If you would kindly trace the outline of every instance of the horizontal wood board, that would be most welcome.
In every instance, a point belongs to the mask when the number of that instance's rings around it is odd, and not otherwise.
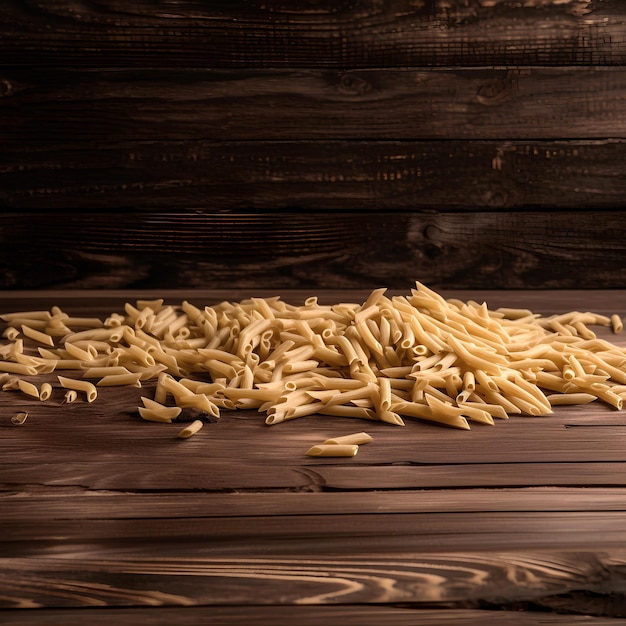
[[[438,288],[546,289],[551,288],[621,288],[626,282],[626,224],[621,213],[612,210],[556,211],[407,212],[403,211],[359,212],[334,211],[230,212],[181,211],[163,212],[10,212],[3,215],[0,230],[0,289],[81,288],[130,288],[157,289],[172,286],[193,289],[256,289],[259,285],[275,289],[365,288],[374,284],[403,290],[418,280]]]
[[[424,65],[458,65],[545,64],[550,65],[623,64],[626,58],[625,9],[620,0],[499,0],[495,2],[412,0],[337,2],[330,0],[312,3],[305,0],[285,3],[271,1],[263,3],[185,0],[163,6],[147,1],[135,2],[131,7],[119,0],[104,0],[97,3],[60,1],[42,3],[31,0],[6,0],[0,10],[0,53],[4,64],[13,66],[144,67],[148,66],[175,67],[272,67],[279,66],[374,67]]]
[[[184,287],[244,287],[262,282],[282,288],[315,287],[358,288],[374,280],[397,286],[414,277],[445,287],[537,288],[618,287],[624,285],[622,239],[624,184],[625,10],[618,0],[391,1],[262,3],[178,1],[166,7],[148,1],[139,3],[9,0],[0,7],[0,133],[0,208],[7,217],[0,225],[0,240],[13,242],[0,259],[0,289]],[[312,222],[289,225],[283,211],[307,213]],[[260,249],[255,229],[268,236],[276,252]],[[347,213],[370,213],[359,229]],[[59,222],[51,225],[29,210],[54,214]],[[67,213],[88,212],[93,227]],[[251,211],[266,214],[264,223],[248,219]],[[197,230],[199,244],[182,234]],[[146,221],[134,221],[136,212],[146,213]],[[347,230],[359,233],[346,243]],[[162,252],[154,259],[152,244]]]
[[[558,407],[550,417],[512,417],[491,427],[475,424],[470,431],[456,431],[412,419],[404,428],[317,415],[269,427],[256,412],[229,412],[186,442],[175,438],[180,425],[144,423],[135,413],[141,389],[110,389],[92,404],[62,405],[56,393],[48,404],[9,392],[0,393],[0,619],[4,623],[97,623],[116,615],[122,624],[135,624],[140,615],[156,625],[176,616],[177,624],[211,614],[216,623],[232,624],[243,614],[280,624],[292,619],[313,624],[336,617],[367,624],[383,618],[401,625],[419,617],[423,623],[566,623],[599,623],[610,616],[616,624],[626,616],[626,490],[626,421],[621,413],[601,405]],[[8,292],[0,300],[2,312],[59,305],[73,314],[106,315],[137,298],[163,296],[173,304],[188,299],[199,305],[273,294],[297,305],[312,293],[308,291],[262,291]],[[626,314],[624,291],[496,292],[484,291],[444,291],[444,296],[487,301],[489,306],[520,306],[544,313],[580,310]],[[351,459],[312,459],[303,452],[321,438],[366,429],[375,439]],[[317,291],[321,302],[362,302],[369,291]],[[24,427],[11,426],[7,417],[18,408],[31,412]],[[625,338],[599,327],[598,334],[622,346]],[[367,605],[373,610],[360,620]]]

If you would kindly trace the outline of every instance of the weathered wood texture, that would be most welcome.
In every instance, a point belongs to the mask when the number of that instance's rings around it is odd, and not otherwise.
[[[37,624],[44,626],[81,626],[87,622],[94,626],[107,626],[113,621],[117,624],[135,626],[140,623],[156,626],[195,626],[200,623],[209,623],[213,626],[240,626],[244,623],[253,626],[293,626],[296,622],[300,626],[320,626],[329,623],[357,624],[361,626],[379,626],[384,623],[390,626],[413,626],[417,624],[425,626],[464,626],[488,623],[494,626],[559,626],[563,625],[612,626],[626,623],[621,619],[541,612],[528,613],[517,610],[498,611],[474,609],[451,609],[444,611],[401,607],[373,606],[340,606],[283,606],[275,607],[255,606],[252,610],[248,607],[186,607],[182,610],[177,608],[158,608],[150,607],[132,608],[116,607],[109,611],[102,609],[37,609]],[[4,619],[3,626],[32,626],[32,615],[26,610],[5,610],[0,614]]]
[[[621,0],[499,0],[495,2],[458,0],[439,2],[432,0],[394,0],[382,3],[369,0],[354,2],[272,2],[223,1],[207,3],[200,0],[178,0],[165,6],[145,0],[129,5],[119,0],[105,0],[97,2],[57,0],[44,3],[27,0],[5,0],[0,11],[0,53],[3,63],[18,66],[68,66],[255,67],[282,66],[313,67],[364,67],[430,65],[527,65],[622,64],[626,58],[625,13]]]
[[[0,392],[0,621],[4,624],[100,624],[112,619],[122,626],[144,623],[194,623],[205,618],[216,624],[321,624],[325,620],[364,624],[536,624],[623,623],[626,616],[626,424],[623,414],[601,404],[556,408],[553,416],[517,417],[462,432],[411,419],[404,427],[325,416],[311,416],[269,427],[255,411],[228,412],[188,441],[175,438],[181,424],[146,423],[135,414],[140,395],[152,392],[146,388],[102,388],[96,402],[64,405],[59,389],[47,403],[16,392]],[[444,296],[487,301],[489,306],[525,307],[544,314],[578,309],[626,315],[626,293],[622,291],[444,292]],[[124,302],[160,295],[157,291],[9,293],[1,300],[1,312],[58,306],[75,315],[105,315],[122,310]],[[303,455],[310,445],[322,439],[365,429],[375,438],[352,459],[315,459]],[[169,291],[160,293],[173,305],[187,298],[198,305],[272,294],[299,305],[311,292]],[[322,303],[364,301],[368,291],[316,292]],[[9,416],[19,408],[31,414],[23,427],[11,426]],[[599,336],[623,346],[626,340],[603,327],[594,327]]]
[[[116,287],[158,288],[170,285],[191,288],[309,288],[322,289],[334,286],[368,289],[376,285],[406,290],[418,280],[438,288],[621,288],[626,282],[626,219],[621,212],[605,211],[552,212],[548,211],[430,212],[387,211],[359,213],[339,211],[248,213],[185,211],[163,213],[118,211],[98,212],[59,212],[5,213],[0,231],[0,286],[4,288],[44,288],[51,285],[78,288]]]
[[[119,140],[91,147],[76,142],[43,143],[8,141],[0,157],[0,205],[7,209],[54,211],[85,208],[106,210],[116,206],[142,212],[153,211],[156,219],[160,211],[194,208],[217,211],[275,210],[298,209],[309,211],[470,211],[523,209],[570,210],[592,207],[599,209],[620,209],[626,196],[626,143],[623,139],[554,141],[524,140],[359,141],[351,140],[224,142],[195,140],[130,142],[120,134]]]
[[[585,68],[471,69],[387,69],[342,71],[300,70],[116,70],[7,73],[5,88],[9,91],[0,103],[5,123],[2,127],[0,139],[11,143],[47,141],[66,142],[68,137],[78,142],[121,140],[243,140],[414,139],[547,139],[626,138],[626,68],[605,66]]]
[[[623,286],[621,231],[624,220],[626,113],[626,10],[618,0],[503,0],[498,2],[362,1],[355,3],[204,2],[140,3],[11,0],[0,7],[0,207],[4,212],[0,240],[11,242],[2,254],[0,288],[182,286],[244,286],[263,281],[269,286],[361,287],[375,282],[401,287],[417,278],[448,287]],[[56,225],[41,219],[41,213],[58,215]],[[69,217],[74,210],[90,211],[90,217]]]

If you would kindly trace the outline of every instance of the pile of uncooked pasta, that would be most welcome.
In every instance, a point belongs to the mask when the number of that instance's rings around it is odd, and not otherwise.
[[[90,402],[97,399],[99,388],[112,385],[152,386],[137,410],[145,420],[172,422],[188,407],[219,419],[222,410],[253,409],[265,414],[267,425],[315,414],[368,419],[403,426],[403,418],[412,417],[468,430],[468,421],[491,424],[512,414],[539,415],[551,413],[555,404],[583,404],[599,399],[621,410],[626,391],[625,350],[596,336],[590,327],[598,324],[622,330],[622,318],[575,311],[544,317],[524,309],[489,309],[485,303],[447,299],[418,282],[408,295],[388,297],[385,289],[376,289],[363,303],[320,304],[315,296],[298,305],[289,304],[278,297],[249,299],[200,308],[187,301],[175,306],[156,299],[126,303],[123,313],[113,313],[105,319],[73,317],[58,308],[4,314],[4,340],[0,348],[0,382],[4,390],[17,390],[45,401],[57,387],[63,388],[66,403],[82,397]],[[190,436],[202,423],[194,421],[180,436]],[[52,382],[38,383],[43,374],[54,375]]]

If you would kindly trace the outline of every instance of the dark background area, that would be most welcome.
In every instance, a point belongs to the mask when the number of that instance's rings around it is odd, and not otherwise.
[[[619,0],[399,0],[254,2],[5,0],[0,6],[0,289],[123,288],[408,288],[417,279],[435,288],[622,288],[626,283],[625,193],[626,189],[626,6]]]

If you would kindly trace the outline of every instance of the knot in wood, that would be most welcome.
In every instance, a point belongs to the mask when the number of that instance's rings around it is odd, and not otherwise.
[[[477,92],[477,99],[481,104],[490,105],[498,104],[506,99],[512,94],[514,86],[514,81],[508,76],[492,80],[480,86]]]
[[[348,72],[340,75],[338,90],[344,95],[357,96],[361,96],[371,91],[372,87],[371,83],[370,83],[362,77],[352,72]]]

